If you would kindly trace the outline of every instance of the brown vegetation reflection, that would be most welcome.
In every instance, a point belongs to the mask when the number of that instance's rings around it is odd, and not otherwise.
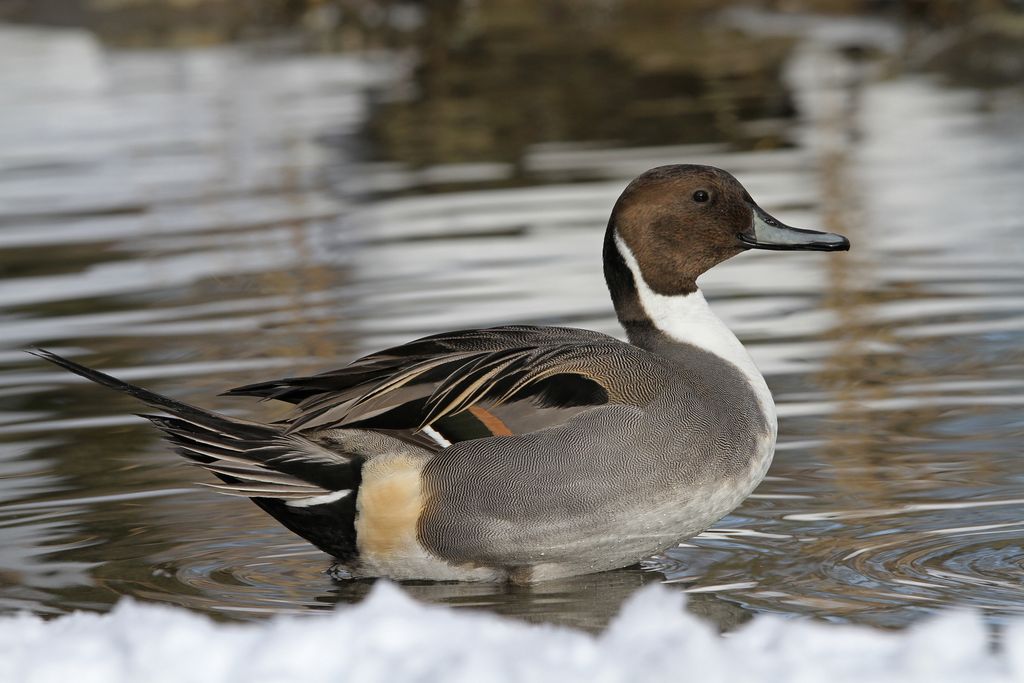
[[[708,17],[717,3],[695,2],[554,3],[542,1],[501,0],[432,12],[414,38],[419,60],[405,94],[379,105],[370,126],[376,155],[420,166],[473,161],[504,161],[513,165],[521,176],[524,152],[532,145],[548,142],[595,142],[607,145],[657,145],[727,141],[745,145],[776,146],[781,142],[750,129],[748,123],[788,116],[792,110],[785,88],[780,87],[780,71],[789,40],[749,36]]]

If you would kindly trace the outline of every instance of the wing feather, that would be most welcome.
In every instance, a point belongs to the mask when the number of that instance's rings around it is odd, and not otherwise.
[[[634,398],[636,369],[651,357],[635,347],[608,336],[584,330],[554,327],[507,326],[454,332],[426,337],[361,358],[348,366],[310,377],[289,378],[232,389],[228,394],[260,396],[295,403],[296,412],[283,422],[287,433],[296,434],[351,427],[394,430],[412,435],[430,426],[452,441],[511,432],[518,433],[561,423],[583,410],[608,403],[630,402]],[[522,403],[531,404],[536,410],[523,410]],[[504,408],[516,403],[516,410]]]

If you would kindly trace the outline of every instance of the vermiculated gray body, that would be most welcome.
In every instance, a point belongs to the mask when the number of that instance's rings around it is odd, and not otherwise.
[[[656,553],[699,532],[737,505],[763,476],[769,427],[765,416],[743,375],[733,365],[695,347],[674,346],[667,357],[630,349],[634,364],[627,380],[635,390],[635,404],[595,407],[575,416],[562,425],[527,434],[457,443],[433,457],[423,470],[427,498],[419,533],[425,547],[441,556],[463,562],[482,562],[511,569],[534,566],[546,577],[610,569]]]

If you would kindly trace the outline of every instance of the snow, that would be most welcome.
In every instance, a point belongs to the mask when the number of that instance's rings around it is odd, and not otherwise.
[[[432,682],[581,681],[596,683],[699,680],[703,683],[781,682],[880,683],[949,682],[982,683],[1024,680],[1024,619],[1005,628],[1001,647],[992,648],[992,632],[977,612],[951,612],[898,633],[762,615],[726,637],[683,609],[684,595],[657,584],[636,592],[604,633],[596,636],[562,627],[529,624],[490,614],[417,603],[392,584],[379,581],[365,602],[322,616],[285,616],[250,624],[221,624],[181,608],[124,601],[108,614],[77,613],[46,621],[28,613],[0,618],[0,681],[31,683],[109,683],[147,681],[153,683],[272,683],[339,681],[358,683]]]

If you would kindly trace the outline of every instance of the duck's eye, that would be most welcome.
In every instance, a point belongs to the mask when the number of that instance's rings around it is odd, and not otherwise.
[[[699,190],[694,193],[692,197],[694,201],[700,203],[707,202],[710,197],[708,192],[703,190]]]

